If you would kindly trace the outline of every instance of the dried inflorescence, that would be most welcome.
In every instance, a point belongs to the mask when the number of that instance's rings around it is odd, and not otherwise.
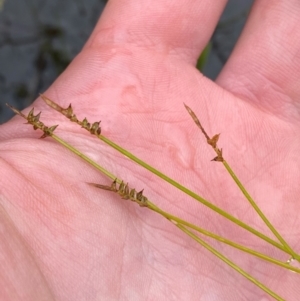
[[[225,160],[222,155],[222,149],[218,148],[217,144],[220,134],[214,135],[211,139],[207,134],[194,112],[186,105],[184,106],[204,135],[208,143],[215,151],[218,155],[212,160],[222,162],[251,204],[282,244],[280,245],[254,229],[247,226],[242,222],[231,216],[226,212],[208,202],[166,176],[157,171],[154,172],[147,164],[126,151],[126,155],[136,162],[158,175],[181,190],[187,193],[207,206],[239,225],[268,242],[278,247],[292,256],[287,262],[289,264],[295,259],[299,260],[299,255],[295,253],[277,232],[263,214],[239,181]],[[215,234],[209,235],[207,231],[201,229],[175,216],[163,211],[148,200],[143,194],[143,190],[137,192],[122,181],[115,179],[109,187],[101,184],[87,183],[93,186],[99,188],[114,192],[123,198],[137,203],[141,206],[153,210],[165,217],[172,222],[179,228],[233,268],[277,300],[283,300],[283,299],[252,277],[221,254],[186,228],[190,228],[217,239]],[[65,109],[60,106],[43,95],[40,95],[49,106],[62,114],[71,121],[76,123],[113,147],[120,151],[120,147],[101,135],[100,122],[96,122],[91,125],[85,117],[83,121],[79,121],[73,111],[71,104]],[[50,136],[91,164],[92,161],[61,139],[55,135],[53,133],[57,126],[47,127],[40,120],[41,112],[34,116],[34,108],[26,116],[16,109],[8,105],[15,113],[26,119],[29,124],[33,125],[34,129],[39,129],[43,131],[42,138]],[[282,266],[286,267],[287,265],[255,251],[239,246],[233,242],[226,241],[221,237],[219,237],[221,241],[231,245],[251,254]],[[102,168],[98,166],[98,168],[113,180],[113,175]],[[299,272],[298,268],[289,268],[294,271]],[[97,166],[97,164],[93,162],[93,166]]]
[[[40,112],[36,115],[34,115],[34,108],[29,112],[27,116],[15,108],[7,104],[6,105],[17,114],[27,120],[27,123],[33,125],[34,130],[39,129],[43,131],[43,135],[39,138],[44,138],[48,136],[52,136],[52,135],[54,131],[57,127],[59,125],[55,125],[50,127],[45,126],[44,123],[39,120],[41,115],[41,112]]]
[[[143,190],[139,191],[141,192],[136,192],[136,189],[132,189],[128,186],[128,182],[126,185],[122,180],[118,187],[117,180],[118,179],[115,179],[110,186],[103,185],[94,183],[88,183],[88,184],[93,186],[99,188],[110,191],[115,192],[120,195],[123,199],[130,200],[137,203],[142,207],[148,207],[148,199],[143,194]]]
[[[185,103],[184,105],[185,107],[188,112],[196,124],[200,129],[204,135],[206,139],[208,144],[212,146],[212,147],[215,151],[217,153],[217,157],[213,158],[212,161],[216,161],[223,162],[224,160],[223,156],[222,155],[222,149],[219,149],[217,145],[217,144],[220,134],[217,134],[210,138],[204,129],[196,115]]]
[[[56,103],[51,100],[44,95],[40,94],[41,97],[45,102],[49,106],[62,114],[66,117],[71,121],[76,123],[91,133],[99,137],[101,135],[101,131],[100,122],[102,121],[92,123],[92,124],[85,118],[81,121],[77,118],[73,111],[71,104],[65,109],[60,106]]]
[[[121,196],[124,199],[130,200],[137,203],[143,207],[148,207],[148,200],[143,194],[143,190],[138,192],[134,189],[129,188],[128,184],[126,184],[122,181],[118,185],[119,180],[115,179],[111,186],[107,186],[99,184],[87,183],[91,185],[103,189],[115,192]],[[78,124],[83,128],[87,130],[91,133],[99,137],[101,133],[100,122],[95,122],[91,125],[85,117],[83,121],[79,121],[73,111],[71,104],[65,109],[64,109],[54,102],[49,99],[43,95],[41,95],[44,101],[52,108],[66,116],[69,120],[74,122]],[[47,127],[44,123],[40,121],[41,112],[34,116],[34,108],[29,112],[27,116],[15,108],[7,104],[7,106],[17,114],[27,120],[27,123],[33,125],[34,130],[39,129],[43,131],[43,135],[39,138],[44,138],[48,136],[52,136],[53,138],[58,139],[59,138],[52,134],[58,125]]]

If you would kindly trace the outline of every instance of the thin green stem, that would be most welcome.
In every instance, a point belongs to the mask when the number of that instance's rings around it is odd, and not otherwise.
[[[176,221],[176,222],[189,227],[203,234],[213,238],[219,241],[250,254],[275,264],[299,273],[300,273],[300,270],[280,261],[277,260],[255,251],[233,242],[215,234],[205,230],[197,226],[179,218],[164,211],[149,201],[149,208],[165,217],[165,218]],[[110,178],[110,179],[115,180],[116,178],[114,175],[96,163],[88,157],[83,154],[75,148],[54,134],[52,134],[52,138],[64,146],[97,169]],[[279,245],[281,250],[286,251],[283,247]],[[118,182],[122,182],[119,179]]]
[[[241,183],[228,164],[223,157],[221,148],[220,150],[217,144],[220,134],[215,135],[211,138],[209,137],[197,116],[196,115],[191,108],[184,104],[187,111],[197,126],[201,131],[205,137],[207,142],[213,149],[217,155],[212,161],[218,161],[223,163],[225,167],[240,189],[244,195],[268,227],[281,243],[287,251],[287,252],[291,254],[294,258],[299,260],[300,255],[296,254],[269,221],[259,208],[246,190]]]
[[[216,256],[235,270],[246,278],[264,291],[271,296],[276,300],[280,301],[284,301],[284,299],[272,291],[260,282],[245,271],[239,267],[230,260],[215,249],[212,247],[207,243],[190,231],[183,226],[175,223],[177,227],[188,235]]]
[[[234,223],[250,232],[276,247],[280,249],[293,256],[294,252],[291,252],[282,247],[282,245],[275,241],[258,231],[236,218],[220,208],[204,199],[195,193],[166,175],[154,168],[131,153],[102,135],[98,138],[127,157],[131,160],[135,162],[146,169],[164,180],[175,187],[198,201]]]
[[[284,300],[262,284],[244,271],[219,252],[183,226],[184,224],[204,234],[235,247],[238,247],[239,249],[249,253],[264,259],[270,261],[271,258],[262,254],[264,256],[259,256],[257,252],[244,247],[237,244],[193,225],[177,217],[167,213],[162,210],[148,200],[146,199],[147,204],[149,209],[151,209],[159,213],[172,222],[176,224],[176,226],[211,252],[245,277],[277,300]],[[38,128],[44,132],[42,138],[50,136],[55,140],[78,156],[96,168],[107,176],[111,179],[119,182],[112,173],[109,172],[105,169],[83,154],[75,148],[54,134],[53,133],[57,126],[47,127],[43,123],[39,121],[40,113],[34,116],[33,108],[27,116],[26,116],[15,108],[11,107],[12,110],[24,118],[27,119],[28,123],[32,124],[36,130]],[[91,132],[97,132],[98,136],[100,135],[99,123],[96,123],[96,126],[88,127]]]
[[[75,148],[69,144],[65,141],[54,134],[52,134],[51,137],[58,142],[71,151],[78,156],[83,159],[94,167],[100,171],[108,177],[113,180],[117,179],[116,178],[113,174],[108,171],[93,161],[93,160],[86,156]]]
[[[153,173],[178,189],[197,200],[203,204],[234,223],[250,232],[273,245],[276,247],[281,249],[281,245],[275,241],[263,234],[231,215],[225,211],[209,202],[198,195],[164,174],[159,171],[135,156],[134,155],[102,135],[100,135],[101,131],[99,127],[99,123],[96,123],[96,132],[93,125],[91,128],[89,124],[86,119],[83,121],[79,121],[73,111],[71,104],[66,110],[45,96],[41,95],[46,104],[57,111],[62,114],[71,121],[76,123],[80,125],[91,133],[95,135],[101,140],[144,168]],[[210,139],[201,125],[200,122],[194,113],[189,107],[185,105],[186,108],[209,142],[217,152],[218,156],[215,160],[223,160],[222,155],[222,151],[216,148],[216,143],[218,139],[219,135],[216,135],[211,141]],[[287,253],[293,256],[296,254],[291,248],[284,248]]]
[[[184,220],[176,216],[169,214],[169,213],[162,210],[148,200],[148,208],[158,213],[163,216],[169,220],[171,220],[195,230],[200,233],[233,247],[247,253],[262,259],[269,262],[285,268],[295,272],[300,273],[300,269],[294,267],[288,264],[270,257],[251,249],[243,246],[232,241],[217,235],[204,229],[199,227]],[[282,250],[284,251],[285,250],[282,246]]]
[[[168,213],[162,210],[154,204],[148,200],[149,205],[149,209],[150,209],[160,214],[166,218],[170,220],[176,221],[176,222],[189,227],[201,233],[240,250],[260,258],[293,271],[299,273],[300,273],[300,270],[280,261],[277,260],[255,251],[233,242],[199,227],[175,216]],[[92,160],[88,157],[83,154],[65,141],[54,134],[51,134],[52,138],[81,158],[110,178],[110,179],[115,180],[116,178],[114,175]],[[286,251],[281,245],[277,246],[283,251]],[[119,183],[122,181],[117,178],[117,182]]]
[[[190,231],[182,225],[186,225],[204,234],[216,239],[219,238],[219,241],[221,241],[246,252],[246,250],[251,254],[276,264],[286,267],[283,263],[279,262],[276,260],[264,255],[257,252],[244,247],[238,248],[238,244],[218,236],[205,230],[198,227],[172,215],[165,212],[149,201],[150,206],[149,208],[159,213],[168,219],[174,222],[175,220],[175,225],[184,232],[199,243],[208,250],[239,273],[278,301],[285,301],[282,298],[261,283],[231,261],[207,243]],[[112,179],[116,179],[114,175],[106,170],[102,167],[73,147],[63,140],[52,133],[51,137],[77,155]],[[297,273],[299,271],[296,269]]]
[[[168,219],[189,227],[190,228],[195,230],[203,234],[226,244],[257,257],[272,263],[283,267],[298,273],[300,273],[300,270],[292,266],[253,250],[238,244],[230,240],[224,238],[206,230],[168,213],[162,210],[153,203],[148,200],[149,206],[148,208],[158,213]],[[110,179],[115,180],[116,178],[113,174],[108,171],[72,146],[65,141],[54,134],[51,134],[52,138],[74,153],[100,171],[105,175],[109,177]],[[277,246],[283,251],[285,250],[281,245]],[[117,179],[117,182],[121,183],[121,180]]]
[[[242,184],[231,168],[228,163],[227,163],[224,159],[223,164],[239,188],[255,210],[268,227],[281,243],[288,252],[289,253],[293,256],[293,258],[298,260],[299,262],[300,256],[296,253],[292,250],[292,249],[278,232],[263,213],[255,202]]]

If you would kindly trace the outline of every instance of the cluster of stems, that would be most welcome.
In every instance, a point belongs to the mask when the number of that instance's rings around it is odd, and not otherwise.
[[[33,108],[27,116],[13,107],[9,106],[15,113],[26,119],[28,123],[32,125],[35,130],[39,129],[43,132],[42,139],[49,136],[90,164],[112,180],[111,186],[104,185],[93,183],[87,183],[97,188],[108,190],[119,195],[123,199],[133,201],[141,206],[156,212],[173,223],[176,227],[182,231],[250,281],[259,287],[276,300],[285,300],[238,266],[202,239],[199,234],[205,235],[239,250],[259,258],[297,273],[300,273],[300,269],[296,268],[289,264],[292,260],[296,260],[300,261],[300,255],[295,252],[288,244],[273,226],[254,201],[239,180],[223,157],[222,151],[217,144],[219,138],[219,134],[215,135],[211,138],[207,134],[194,112],[186,105],[184,106],[205,137],[208,144],[213,148],[217,155],[213,160],[222,163],[246,198],[278,240],[278,242],[263,234],[200,196],[151,166],[120,146],[101,134],[100,122],[90,123],[85,117],[81,122],[76,116],[73,111],[71,104],[65,109],[44,95],[40,95],[48,106],[62,114],[71,121],[76,123],[89,132],[130,159],[188,195],[227,219],[289,255],[291,259],[286,262],[281,261],[239,244],[188,222],[161,209],[153,203],[143,194],[143,190],[138,192],[123,181],[102,167],[69,144],[54,134],[57,125],[48,127],[40,121],[41,112],[34,116]]]

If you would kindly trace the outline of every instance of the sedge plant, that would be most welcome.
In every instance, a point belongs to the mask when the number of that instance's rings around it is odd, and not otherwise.
[[[188,105],[184,104],[186,110],[205,137],[207,143],[216,153],[216,157],[211,160],[223,164],[225,168],[245,197],[266,225],[274,235],[277,240],[272,239],[246,223],[230,214],[174,180],[140,159],[130,152],[104,136],[101,132],[100,122],[91,123],[86,118],[79,120],[74,112],[71,103],[68,108],[63,108],[59,105],[44,95],[40,95],[46,104],[63,115],[71,121],[77,124],[87,131],[137,164],[143,167],[163,180],[212,210],[217,214],[229,220],[237,226],[242,228],[285,253],[291,258],[285,262],[262,253],[204,229],[160,208],[146,196],[142,190],[134,188],[126,182],[126,179],[120,179],[71,145],[53,133],[58,125],[51,126],[47,126],[40,120],[41,112],[35,115],[33,109],[26,115],[14,108],[8,105],[15,113],[26,119],[28,123],[32,125],[35,130],[40,129],[43,133],[41,138],[50,137],[91,165],[106,176],[111,180],[111,185],[104,185],[97,183],[85,183],[91,186],[91,189],[96,188],[109,191],[118,195],[123,199],[131,201],[146,209],[152,210],[175,225],[176,227],[250,281],[276,300],[284,300],[284,299],[248,273],[208,243],[204,237],[208,237],[232,247],[262,260],[289,270],[295,273],[300,273],[300,269],[289,264],[294,260],[300,261],[300,255],[296,253],[279,232],[275,228],[261,210],[240,181],[224,158],[222,149],[218,147],[219,134],[210,137],[207,133],[196,115]]]

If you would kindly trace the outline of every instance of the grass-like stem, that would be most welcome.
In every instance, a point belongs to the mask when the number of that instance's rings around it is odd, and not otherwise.
[[[258,214],[268,227],[281,243],[289,253],[290,254],[291,254],[293,258],[299,261],[300,261],[300,255],[299,255],[293,251],[293,250],[287,243],[263,213],[260,209],[256,203],[247,191],[233,171],[227,162],[225,160],[222,162],[226,169],[233,179],[246,198],[250,203],[251,205]]]
[[[298,273],[300,273],[300,269],[298,269],[288,264],[275,259],[258,252],[249,248],[243,246],[232,241],[215,234],[199,227],[180,218],[162,210],[153,203],[148,200],[148,208],[158,213],[163,216],[169,220],[175,221],[176,223],[181,224],[197,231],[203,234],[235,248],[269,262],[283,267]],[[51,137],[65,147],[98,170],[111,179],[116,181],[117,183],[121,183],[122,181],[116,178],[116,176],[111,173],[88,157],[72,146],[65,141],[54,134],[52,134]],[[282,246],[281,249],[283,251],[285,250]]]
[[[149,201],[148,202],[149,205],[148,208],[160,214],[166,218],[170,220],[174,221],[179,224],[183,225],[200,233],[221,242],[231,246],[244,252],[269,262],[298,273],[300,273],[300,269],[297,268],[292,266],[287,263],[278,260],[256,251],[239,244],[206,230],[186,221],[180,218],[162,210],[158,207]]]
[[[224,217],[241,227],[276,247],[284,251],[294,257],[296,253],[289,248],[282,247],[282,245],[265,235],[228,213],[217,206],[211,203],[200,196],[156,169],[109,139],[102,134],[98,134],[97,137],[104,142],[136,163],[154,174],[170,184],[193,198],[214,211]],[[44,95],[41,95],[41,97],[45,102],[49,106],[60,113],[67,117],[70,121],[75,122],[79,124],[93,134],[88,127],[86,128],[84,124],[77,119],[76,115],[73,112],[71,105],[65,110],[56,103],[48,98]],[[194,114],[193,119],[199,123],[200,127],[202,127],[200,123],[196,116],[189,107],[185,105],[189,112]],[[209,140],[209,138],[203,128],[202,131]],[[222,160],[222,151],[217,156],[221,155]],[[215,145],[218,140],[214,141]]]
[[[246,278],[264,291],[271,296],[276,300],[281,301],[285,301],[284,299],[268,288],[260,282],[245,271],[235,264],[230,260],[211,246],[199,237],[180,224],[176,224],[177,227],[188,235],[220,259]]]
[[[207,142],[213,149],[217,155],[212,161],[217,161],[222,162],[226,169],[237,185],[251,205],[267,226],[281,243],[283,246],[293,258],[299,261],[300,255],[294,252],[293,250],[283,238],[271,223],[260,209],[252,198],[228,164],[225,160],[222,154],[222,149],[219,148],[217,144],[220,134],[214,135],[211,139],[208,135],[198,118],[191,108],[184,104],[187,111],[192,118],[195,123],[205,137]]]
[[[168,213],[162,210],[148,200],[149,206],[148,208],[160,214],[172,222],[180,229],[224,262],[239,273],[271,296],[276,300],[281,301],[285,300],[279,296],[275,293],[235,264],[207,243],[190,231],[183,226],[185,225],[201,233],[248,253],[265,260],[270,262],[295,271],[296,272],[300,272],[299,270],[279,261],[262,254],[250,249],[237,244],[231,241],[209,232]],[[115,179],[119,184],[121,181],[112,174],[76,149],[60,138],[54,134],[50,136],[55,140],[60,143],[71,151],[106,175],[111,179]]]
[[[187,222],[162,210],[145,198],[146,202],[148,208],[153,210],[162,215],[176,225],[180,229],[223,261],[245,277],[277,300],[284,300],[279,296],[270,290],[257,280],[236,265],[231,261],[189,230],[185,228],[185,225],[203,234],[211,237],[225,243],[251,254],[274,263],[278,264],[277,260],[270,258],[267,256],[246,248],[235,243]],[[114,175],[106,170],[72,146],[53,133],[57,126],[48,127],[39,121],[40,114],[34,115],[33,109],[29,112],[28,117],[13,107],[9,106],[14,112],[26,119],[29,123],[33,125],[34,129],[39,129],[43,131],[42,139],[49,136],[90,164],[116,182],[123,183],[122,181],[116,179]],[[99,127],[99,123],[94,124],[91,126],[87,123],[86,127],[93,133],[95,132],[99,137],[101,130]],[[125,195],[127,195],[126,189],[124,189]],[[133,195],[135,197],[142,192]],[[281,263],[280,266],[286,267]],[[291,269],[295,271],[298,269]]]
[[[242,251],[255,256],[269,262],[283,267],[298,273],[300,273],[300,269],[298,269],[288,264],[275,259],[258,252],[249,248],[243,246],[232,241],[217,235],[213,233],[199,227],[180,218],[162,210],[153,203],[148,200],[148,208],[158,213],[168,219],[176,222],[186,226],[214,239],[231,246]],[[95,162],[72,146],[65,141],[54,134],[52,134],[52,138],[77,155],[95,168],[100,171],[111,179],[116,181],[117,183],[121,183],[122,181],[116,178],[116,176],[111,173]],[[280,245],[279,245],[282,251],[286,250]]]
[[[284,251],[292,256],[295,254],[290,252],[282,247],[282,245],[248,225],[243,222],[215,205],[206,200],[194,192],[190,190],[176,181],[151,166],[123,148],[102,135],[98,138],[115,149],[131,160],[138,164],[170,184],[198,201],[222,216],[228,219],[234,223],[255,235],[276,247]]]
[[[162,210],[153,203],[148,200],[148,204],[149,204],[148,208],[158,213],[163,216],[169,220],[171,220],[195,230],[203,234],[221,242],[231,246],[242,251],[257,257],[269,262],[283,267],[298,273],[300,273],[300,269],[298,269],[288,264],[275,259],[258,252],[249,248],[243,246],[232,241],[215,234],[197,226],[167,212]],[[52,134],[52,138],[77,155],[98,170],[111,179],[116,181],[117,183],[121,183],[122,181],[116,178],[116,176],[111,173],[88,157],[72,146],[65,141],[54,134]],[[281,250],[283,251],[285,250],[281,245]]]

